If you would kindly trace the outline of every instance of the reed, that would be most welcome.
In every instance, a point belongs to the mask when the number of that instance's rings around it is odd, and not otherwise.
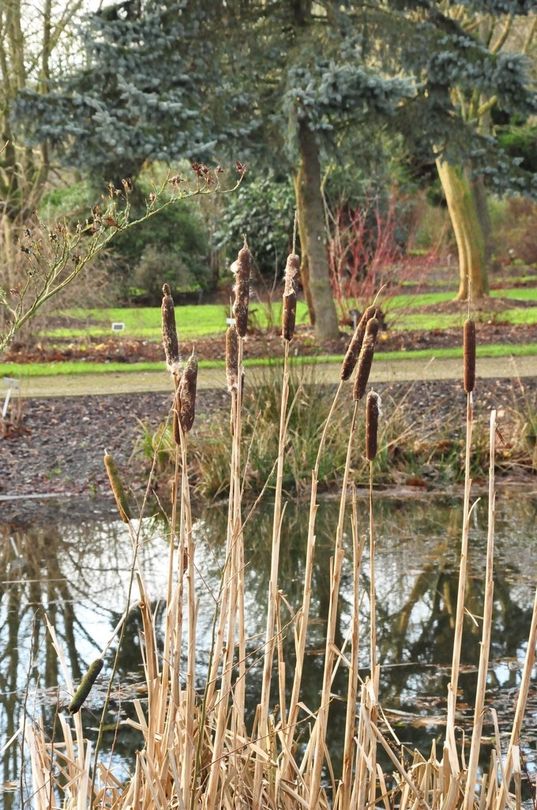
[[[139,589],[147,704],[134,700],[134,717],[127,721],[144,739],[130,778],[123,784],[96,754],[93,768],[91,748],[84,735],[85,701],[103,663],[101,654],[75,692],[58,639],[51,633],[71,695],[71,716],[60,715],[63,740],[61,748],[50,743],[43,727],[26,727],[34,780],[33,802],[37,810],[51,810],[49,780],[53,780],[57,808],[168,810],[173,807],[189,810],[296,810],[364,810],[372,808],[407,810],[501,810],[513,805],[511,790],[537,639],[537,594],[528,649],[502,780],[496,779],[502,753],[497,749],[489,769],[478,769],[493,608],[494,494],[495,421],[492,417],[489,436],[489,524],[485,598],[473,733],[468,764],[455,732],[469,546],[473,409],[471,375],[464,375],[467,403],[464,504],[458,598],[444,751],[438,752],[432,740],[430,755],[405,750],[383,716],[379,691],[380,655],[376,638],[375,525],[374,484],[383,441],[379,428],[380,398],[371,390],[365,401],[365,428],[361,401],[365,394],[379,325],[370,311],[359,354],[356,340],[342,367],[341,379],[320,434],[303,518],[309,527],[300,608],[285,625],[279,610],[285,597],[280,590],[281,531],[285,513],[283,477],[285,459],[293,450],[294,434],[288,429],[296,401],[290,394],[289,344],[292,337],[292,309],[283,308],[282,334],[284,357],[277,446],[273,450],[275,481],[271,544],[271,567],[263,638],[247,639],[245,625],[245,552],[243,538],[245,520],[256,520],[253,508],[245,518],[244,471],[249,461],[243,434],[243,342],[247,321],[246,292],[252,260],[247,246],[239,254],[234,312],[237,323],[227,332],[227,364],[231,438],[224,566],[215,605],[210,656],[202,690],[196,657],[199,641],[195,548],[189,474],[189,443],[194,424],[197,364],[192,357],[177,377],[169,419],[174,420],[175,460],[172,512],[169,523],[169,549],[163,655],[159,655],[155,622],[137,553],[140,536],[118,486],[117,471],[109,477],[121,520],[127,521],[134,549],[132,579]],[[338,521],[332,536],[329,607],[322,659],[322,686],[317,705],[305,704],[303,679],[314,588],[319,478],[333,421],[339,431],[346,430],[346,455],[340,481]],[[361,681],[359,605],[362,599],[360,573],[367,538],[359,531],[362,523],[369,531],[369,675]],[[341,769],[335,767],[328,739],[336,674],[345,674],[346,707]],[[343,576],[353,582],[349,638],[340,644],[335,631]],[[361,515],[352,479],[364,453],[369,469],[369,511]],[[248,718],[246,696],[252,686],[256,664],[261,665],[261,697],[252,722]],[[294,642],[294,672],[289,671],[284,635]],[[351,396],[343,397],[353,361],[357,368]],[[163,333],[171,328],[170,301],[163,308]],[[347,558],[345,531],[350,523],[352,554]],[[290,276],[298,261],[293,253],[286,263]],[[167,365],[174,348],[168,340]],[[286,280],[287,299],[295,294]]]

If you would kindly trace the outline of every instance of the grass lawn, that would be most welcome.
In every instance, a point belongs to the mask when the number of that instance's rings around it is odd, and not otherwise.
[[[74,375],[88,373],[108,373],[165,372],[164,362],[146,362],[130,363],[112,362],[106,363],[75,361],[53,363],[0,363],[0,377],[5,376],[17,378],[63,375]],[[375,362],[384,361],[427,360],[432,358],[443,359],[454,359],[462,357],[462,349],[458,347],[405,351],[378,352],[375,356]],[[477,346],[477,356],[485,357],[537,356],[537,343],[510,345],[496,344]],[[299,357],[294,359],[294,363],[305,364],[324,363],[328,362],[341,363],[342,355],[320,355],[313,357]],[[246,366],[264,366],[282,362],[274,359],[250,359],[245,361]],[[224,362],[217,360],[200,360],[200,368],[224,368]]]
[[[108,337],[112,334],[111,322],[123,322],[125,326],[123,336],[151,340],[160,340],[160,307],[145,308],[69,309],[64,314],[80,321],[88,321],[86,326],[63,327],[44,331],[44,336],[53,339],[63,338]],[[433,329],[461,325],[464,318],[463,314],[429,313],[414,312],[418,308],[452,300],[454,292],[441,292],[399,295],[387,299],[385,306],[388,320],[394,329]],[[180,337],[189,339],[223,333],[226,327],[227,308],[219,304],[177,306],[176,311],[177,324]],[[537,323],[537,307],[526,309],[509,309],[492,317],[513,323]],[[270,321],[280,322],[280,303],[273,305],[271,313],[268,307],[254,302],[251,307],[260,328],[266,327]],[[494,290],[491,296],[537,302],[537,287]],[[308,321],[306,304],[299,301],[297,309],[297,323],[304,323]]]

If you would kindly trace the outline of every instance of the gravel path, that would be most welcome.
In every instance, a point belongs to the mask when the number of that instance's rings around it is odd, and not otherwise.
[[[39,377],[24,379],[21,384],[21,394],[26,398],[69,396],[79,396],[172,391],[168,375],[163,372],[126,372],[103,374],[84,374],[67,376]],[[461,374],[461,359],[407,360],[387,361],[378,354],[371,375],[372,382],[402,382],[426,380],[458,380]],[[479,358],[477,364],[477,376],[486,379],[537,376],[537,356],[522,356],[514,358]],[[225,369],[202,369],[199,373],[198,389],[225,389]],[[319,382],[334,384],[339,380],[340,363],[315,363],[315,375]]]

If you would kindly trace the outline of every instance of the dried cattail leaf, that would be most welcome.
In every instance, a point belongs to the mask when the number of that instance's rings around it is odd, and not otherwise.
[[[78,712],[86,700],[95,682],[103,667],[104,662],[102,658],[98,658],[91,663],[86,674],[83,677],[78,688],[75,693],[69,706],[68,709],[71,714]]]
[[[341,380],[348,380],[352,374],[356,365],[362,346],[368,321],[372,319],[376,314],[376,308],[373,306],[368,306],[362,315],[357,325],[346,352],[342,365],[340,376]]]
[[[365,429],[366,451],[366,457],[370,462],[376,457],[377,451],[378,427],[378,422],[380,410],[380,397],[376,392],[370,391],[367,396],[366,401],[366,418]]]
[[[475,323],[472,319],[467,319],[464,324],[463,335],[464,380],[463,378],[464,389],[467,394],[473,392],[475,385],[476,361],[476,330]]]
[[[374,317],[367,322],[365,334],[361,350],[358,358],[357,371],[353,392],[353,397],[355,401],[360,400],[364,396],[371,369],[374,353],[376,339],[379,328],[379,321]]]
[[[180,375],[180,359],[179,348],[175,317],[174,304],[169,285],[164,283],[162,290],[163,294],[161,309],[162,323],[162,336],[167,368],[173,375]]]
[[[235,290],[235,299],[233,307],[233,316],[235,320],[238,335],[242,337],[246,336],[248,321],[249,292],[249,283],[252,265],[252,257],[250,252],[246,243],[238,253],[237,264]]]
[[[228,327],[226,334],[226,374],[228,390],[231,392],[238,389],[239,376],[238,363],[238,336],[236,327],[233,325]]]
[[[126,523],[129,523],[131,516],[129,505],[116,465],[112,456],[105,451],[104,458],[104,463],[108,476],[111,488],[113,493],[120,518]]]
[[[282,336],[284,340],[291,341],[294,334],[296,318],[296,303],[297,299],[296,290],[296,279],[299,273],[300,263],[299,257],[295,254],[290,254],[287,258],[285,273],[285,283],[283,296],[282,315]]]
[[[178,411],[178,416],[181,427],[184,433],[189,432],[193,426],[195,415],[196,393],[197,385],[198,363],[193,353],[185,367],[177,389],[176,400],[179,406]]]

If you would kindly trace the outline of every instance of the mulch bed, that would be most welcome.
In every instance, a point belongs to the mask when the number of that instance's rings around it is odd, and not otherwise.
[[[105,448],[114,455],[127,480],[134,483],[134,489],[140,493],[144,486],[147,462],[133,452],[142,435],[141,422],[154,429],[166,416],[170,405],[170,395],[158,393],[36,399],[26,403],[19,429],[0,440],[0,496],[63,493],[82,495],[97,495],[110,494],[102,460]],[[432,381],[424,383],[375,385],[380,394],[387,393],[399,402],[403,397],[417,436],[423,430],[429,432],[433,421],[442,426],[456,414],[460,414],[457,426],[463,430],[465,411],[465,398],[459,381]],[[510,407],[524,400],[537,403],[537,377],[524,380],[522,392],[519,382],[508,380],[479,380],[476,395],[476,413],[483,415],[491,407]],[[201,390],[198,397],[196,430],[217,411],[228,407],[228,394],[223,390]],[[385,401],[385,409],[392,407],[388,395]]]
[[[91,339],[83,344],[70,343],[50,349],[45,343],[39,343],[30,348],[15,344],[4,358],[4,362],[59,362],[69,360],[80,360],[100,362],[118,362],[133,363],[143,361],[163,361],[163,353],[161,343],[117,337],[104,340]],[[378,351],[403,351],[460,346],[462,341],[461,328],[428,330],[411,330],[402,332],[382,331],[379,336]],[[519,344],[537,341],[537,324],[527,325],[513,325],[494,322],[486,323],[477,322],[477,344]],[[350,338],[350,332],[343,333],[337,340],[325,341],[321,346],[315,341],[310,327],[300,326],[292,343],[292,352],[302,356],[314,356],[320,354],[343,354]],[[283,353],[279,330],[249,333],[245,342],[245,358],[281,357]],[[182,353],[187,356],[194,346],[199,359],[223,360],[225,356],[225,338],[223,335],[200,339],[181,341]]]

